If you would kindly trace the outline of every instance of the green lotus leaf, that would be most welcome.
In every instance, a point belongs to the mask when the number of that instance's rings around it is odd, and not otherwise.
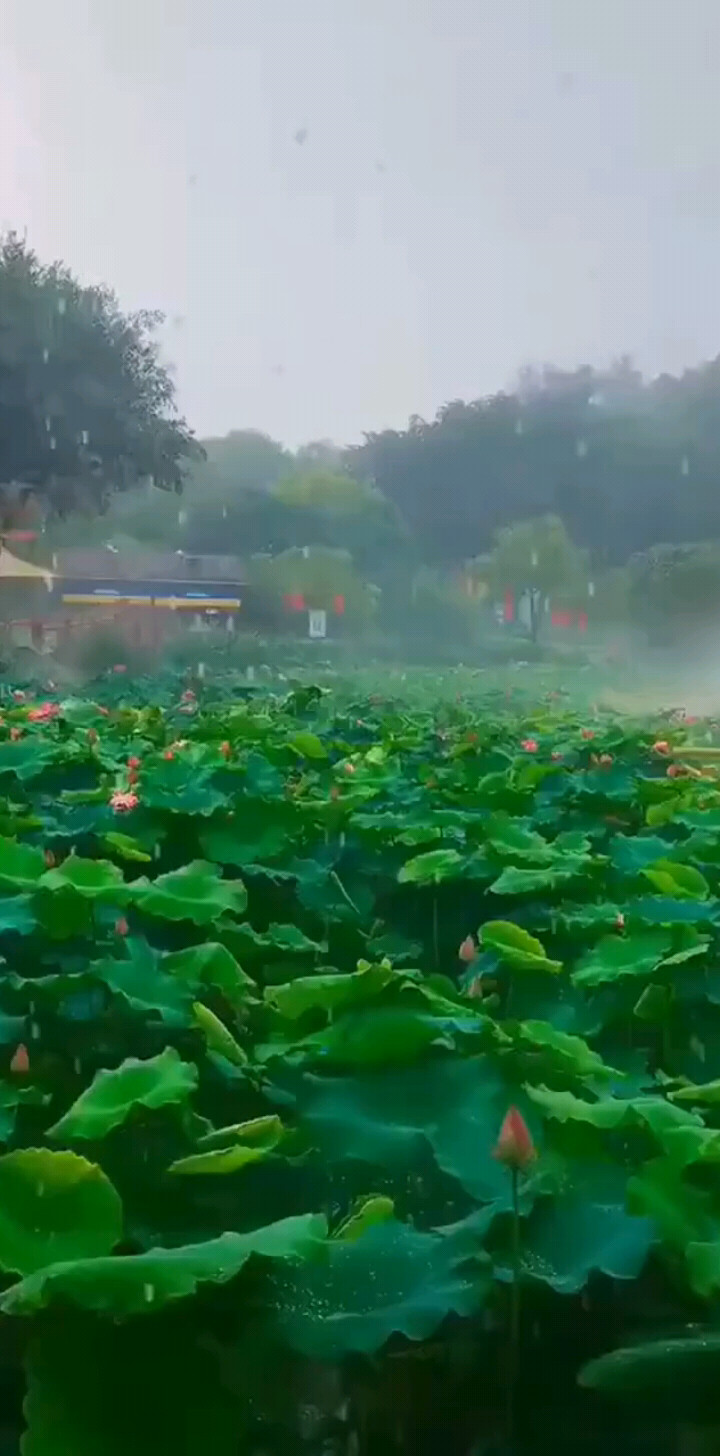
[[[480,936],[483,946],[494,951],[513,968],[520,969],[527,968],[555,973],[562,970],[562,963],[549,959],[542,943],[521,927],[507,921],[488,921],[481,927]]]
[[[308,1214],[285,1219],[245,1234],[227,1232],[208,1242],[170,1248],[154,1248],[145,1253],[120,1257],[90,1258],[61,1262],[40,1269],[0,1295],[0,1308],[5,1314],[28,1315],[57,1301],[118,1318],[156,1311],[169,1302],[182,1300],[205,1284],[223,1284],[237,1276],[251,1257],[302,1262],[313,1257],[323,1248],[328,1228],[322,1215]]]
[[[107,900],[120,904],[126,901],[129,893],[120,869],[109,861],[84,859],[71,853],[59,866],[46,871],[40,882],[41,887],[54,892],[69,888],[87,899]]]
[[[190,920],[199,925],[211,924],[224,914],[241,915],[245,910],[247,903],[247,893],[241,880],[221,880],[217,868],[203,861],[195,861],[182,869],[158,876],[154,881],[135,881],[132,887],[133,899],[140,909],[154,917],[171,920]]]
[[[458,876],[462,868],[462,857],[456,849],[438,849],[415,857],[402,866],[398,874],[398,880],[402,883],[425,885],[438,883]]]
[[[462,1248],[453,1240],[418,1231],[392,1218],[372,1227],[356,1240],[330,1240],[325,1257],[303,1267],[302,1271],[276,1271],[270,1279],[276,1326],[282,1338],[302,1354],[317,1360],[338,1360],[351,1353],[373,1354],[384,1347],[394,1334],[414,1341],[428,1338],[450,1313],[468,1316],[482,1306],[490,1287],[489,1273],[468,1240]]]
[[[57,1261],[108,1254],[122,1237],[122,1206],[115,1188],[97,1165],[70,1151],[53,1151],[42,1148],[25,1148],[0,1155],[0,1267],[26,1276]]]
[[[82,1140],[99,1140],[125,1121],[136,1107],[155,1109],[169,1105],[184,1103],[196,1088],[198,1077],[197,1068],[191,1063],[183,1062],[174,1048],[167,1048],[161,1054],[146,1060],[128,1058],[116,1069],[99,1071],[88,1088],[81,1094],[64,1115],[49,1131],[48,1135],[65,1141]]]

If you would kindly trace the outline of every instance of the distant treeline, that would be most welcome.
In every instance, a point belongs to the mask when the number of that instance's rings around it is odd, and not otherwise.
[[[384,564],[413,563],[443,570],[493,550],[499,530],[512,524],[547,515],[561,518],[574,545],[586,553],[597,574],[655,546],[720,541],[720,358],[677,377],[663,376],[649,383],[625,360],[606,373],[584,368],[568,374],[552,369],[522,375],[516,391],[444,406],[430,423],[414,416],[406,429],[367,434],[362,445],[346,448],[328,441],[315,441],[294,452],[261,432],[244,428],[204,442],[205,460],[194,460],[181,499],[158,490],[134,491],[115,498],[109,517],[86,525],[85,535],[97,540],[119,531],[138,540],[202,552],[273,553],[309,543],[349,550],[360,569],[372,579]],[[78,518],[68,522],[62,534],[78,544]]]
[[[467,403],[457,401],[445,405],[431,423],[414,417],[406,430],[367,434],[363,445],[344,454],[346,465],[354,474],[372,480],[401,514],[425,561],[439,565],[489,550],[496,530],[512,522],[545,513],[561,516],[575,545],[589,549],[596,567],[617,565],[654,544],[720,539],[720,358],[677,377],[664,376],[647,383],[626,359],[606,373],[584,368],[568,374],[552,369],[524,374],[516,390]]]

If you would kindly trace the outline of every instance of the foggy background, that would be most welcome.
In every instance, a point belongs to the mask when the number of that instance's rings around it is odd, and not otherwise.
[[[473,398],[509,383],[523,364],[548,360],[565,368],[630,352],[644,371],[676,371],[718,353],[720,301],[712,283],[720,250],[720,100],[718,94],[720,5],[714,0],[295,0],[3,0],[0,15],[0,227],[21,229],[43,258],[61,257],[84,281],[111,281],[124,307],[164,308],[166,353],[176,366],[179,404],[201,437],[252,424],[291,444],[322,436],[355,442],[365,430],[404,425],[412,412],[429,416],[449,398]]]

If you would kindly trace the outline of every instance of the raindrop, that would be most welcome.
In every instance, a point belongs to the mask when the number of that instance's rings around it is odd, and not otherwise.
[[[37,1197],[40,1198],[44,1197],[45,1191],[45,1186],[44,1182],[40,1181],[37,1186]]]
[[[155,1289],[154,1285],[150,1283],[143,1284],[143,1296],[146,1303],[152,1303],[155,1297]]]
[[[518,417],[515,422],[514,429],[516,436],[522,436],[524,432],[524,424],[522,419]]]
[[[583,439],[579,439],[576,443],[576,454],[578,458],[584,458],[588,452],[587,442]]]
[[[67,301],[64,297],[60,297],[57,301],[57,311],[59,315],[63,315],[66,313],[67,305]]]
[[[84,427],[81,432],[81,442],[84,446],[88,446],[90,440],[89,431]]]
[[[79,1057],[75,1057],[73,1061],[73,1069],[76,1075],[80,1075],[82,1070],[82,1066],[81,1061]]]
[[[49,445],[50,450],[54,451],[56,448],[56,439],[54,436],[50,436]]]
[[[685,477],[689,476],[690,470],[690,465],[689,460],[687,456],[683,456],[681,463],[680,474]]]
[[[46,432],[50,432],[52,427],[52,423],[50,417],[46,415],[44,423],[45,425]]]
[[[49,361],[50,353],[49,348],[45,347],[42,353],[43,362],[47,364]]]
[[[35,1040],[39,1040],[41,1033],[40,1025],[35,1021],[31,1021],[30,1030],[31,1039]]]
[[[295,142],[299,145],[303,145],[306,140],[308,135],[308,131],[307,127],[302,127],[295,132],[294,137]]]

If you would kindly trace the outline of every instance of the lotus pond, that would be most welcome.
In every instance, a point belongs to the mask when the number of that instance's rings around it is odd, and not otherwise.
[[[0,724],[0,1382],[7,1448],[35,1456],[214,1456],[310,1453],[404,1456],[494,1451],[673,1450],[687,1422],[706,1434],[720,1424],[720,788],[716,726],[675,716],[639,721],[504,692],[386,695],[288,685],[282,693],[174,682],[156,706],[129,686],[82,700],[7,699]]]

